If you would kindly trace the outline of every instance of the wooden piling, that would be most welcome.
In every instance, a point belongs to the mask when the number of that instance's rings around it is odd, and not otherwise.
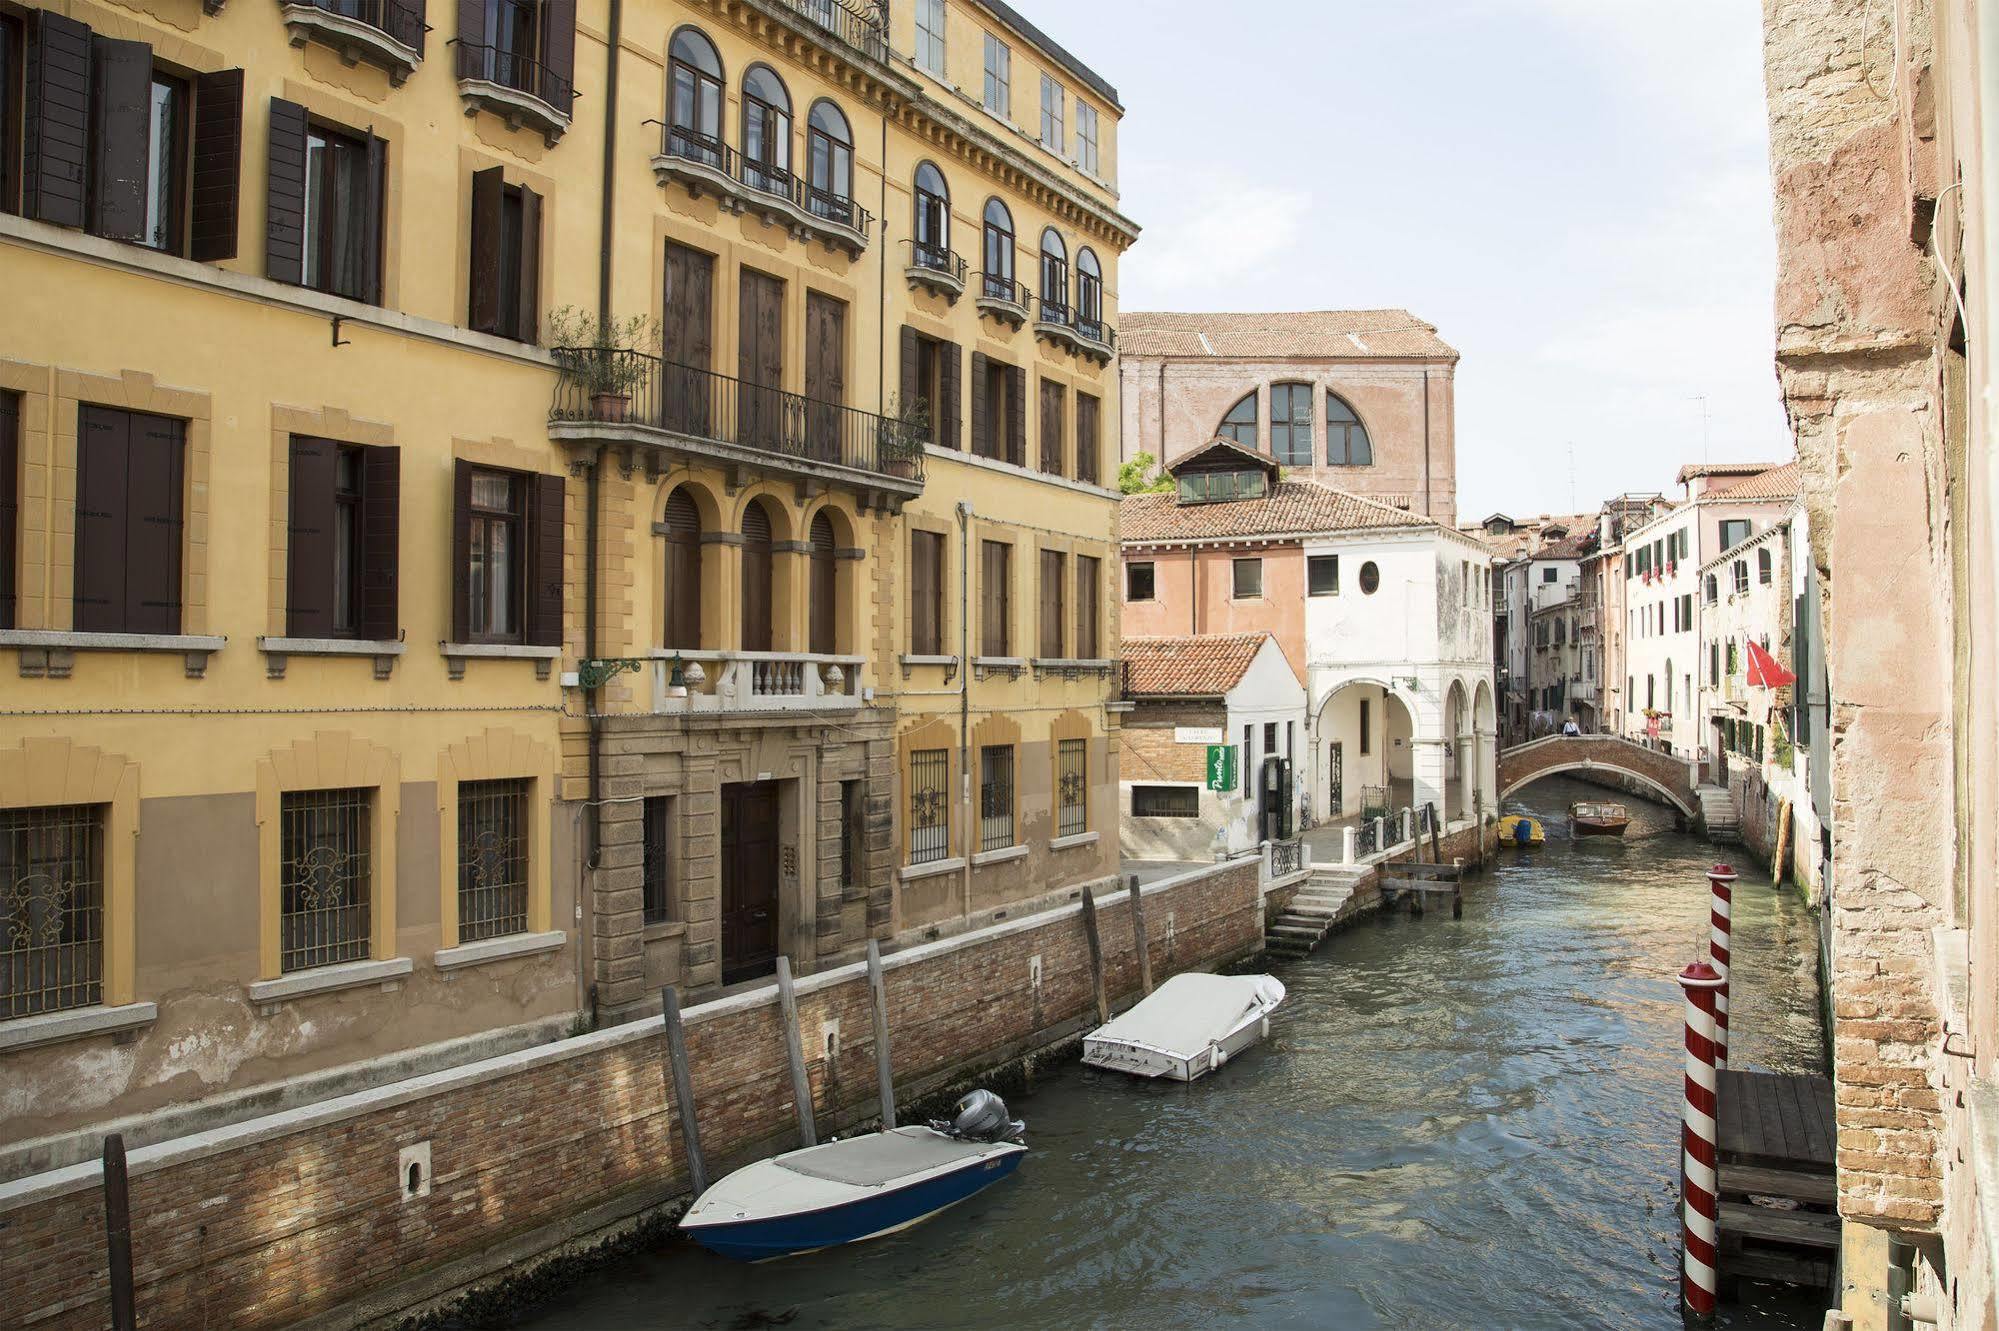
[[[873,1012],[873,1023],[881,1117],[884,1131],[896,1127],[896,1110],[893,1080],[888,1012],[883,973],[878,942],[870,939],[867,950],[867,965]]]
[[[122,1133],[111,1133],[103,1140],[102,1175],[106,1233],[112,1331],[135,1331],[136,1319],[131,1243],[127,1159]]]
[[[1110,1020],[1110,1010],[1105,978],[1103,953],[1093,892],[1086,886],[1082,893],[1082,915],[1091,961],[1091,970],[1095,1003],[1100,1025]]]
[[[1134,937],[1138,961],[1141,990],[1144,995],[1150,995],[1153,989],[1149,955],[1148,937],[1144,915],[1143,897],[1139,880],[1136,875],[1129,875],[1127,887],[1133,922]]]
[[[707,1190],[707,1177],[699,1140],[698,1124],[691,1086],[691,1078],[676,986],[667,985],[662,988],[662,1012],[674,1098],[677,1102],[684,1146],[687,1158],[691,1188],[696,1199]]]
[[[1440,821],[1435,804],[1426,805],[1430,816],[1432,863],[1441,863],[1440,830]]]
[[[1464,863],[1463,857],[1454,857],[1453,865],[1455,872],[1453,876],[1452,915],[1454,919],[1461,919],[1463,912],[1462,882]]]
[[[787,957],[778,955],[776,962],[781,1008],[781,1018],[802,1145],[808,1147],[817,1145],[809,1077],[803,1053],[792,975]]]

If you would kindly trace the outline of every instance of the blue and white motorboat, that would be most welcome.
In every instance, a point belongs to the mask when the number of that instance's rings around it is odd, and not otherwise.
[[[692,1239],[718,1254],[743,1261],[760,1261],[814,1251],[889,1234],[912,1226],[973,1195],[1013,1172],[1026,1152],[1023,1122],[1008,1119],[1004,1101],[983,1089],[961,1099],[953,1121],[891,1129],[785,1153],[735,1171],[705,1190],[679,1224]]]

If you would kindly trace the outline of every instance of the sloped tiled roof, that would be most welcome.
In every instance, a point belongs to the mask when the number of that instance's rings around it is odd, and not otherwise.
[[[1126,496],[1120,504],[1120,537],[1124,542],[1138,542],[1310,534],[1350,530],[1441,525],[1426,517],[1308,481],[1282,481],[1262,498],[1181,505],[1173,494],[1151,493]]]
[[[1134,696],[1193,697],[1221,697],[1239,684],[1263,644],[1271,635],[1261,632],[1230,635],[1127,637],[1122,640],[1119,654],[1128,667],[1128,692]]]
[[[1684,484],[1690,480],[1712,476],[1747,476],[1756,474],[1770,468],[1772,464],[1765,462],[1689,464],[1683,465],[1676,477],[1676,483]]]
[[[1402,309],[1336,311],[1223,313],[1123,312],[1119,328],[1120,349],[1125,355],[1251,359],[1294,358],[1345,360],[1410,357],[1457,358],[1458,352],[1439,337],[1435,326]]]
[[[1563,527],[1568,534],[1564,539],[1574,541],[1596,533],[1596,516],[1591,514],[1563,515],[1542,514],[1535,518],[1516,519],[1516,530],[1498,535],[1486,532],[1482,524],[1466,524],[1458,528],[1461,534],[1482,544],[1496,556],[1509,561],[1531,556],[1540,556],[1544,546],[1543,533],[1551,527]],[[1572,558],[1577,556],[1547,555],[1552,558]]]
[[[1799,466],[1795,461],[1763,470],[1758,474],[1731,487],[1710,493],[1706,498],[1717,500],[1761,500],[1794,498],[1800,493],[1801,475]]]
[[[1255,465],[1267,474],[1276,474],[1281,469],[1273,458],[1226,437],[1218,436],[1205,444],[1201,445],[1171,462],[1165,469],[1170,474],[1174,474],[1195,460],[1212,457],[1235,458]]]

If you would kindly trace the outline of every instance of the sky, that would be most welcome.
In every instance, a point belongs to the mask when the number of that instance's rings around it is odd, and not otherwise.
[[[1677,493],[1672,477],[1683,462],[1786,460],[1792,453],[1773,370],[1772,288],[1775,258],[1761,61],[1761,5],[1745,0],[1467,0],[1070,0],[1012,0],[1029,18],[1117,87],[1126,109],[1119,131],[1120,206],[1143,230],[1119,266],[1119,308],[1197,311],[1401,307],[1434,324],[1461,356],[1456,379],[1460,519],[1594,509],[1606,496],[1630,490]]]

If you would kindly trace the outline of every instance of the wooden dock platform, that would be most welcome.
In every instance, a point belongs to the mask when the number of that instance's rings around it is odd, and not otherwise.
[[[1435,897],[1439,905],[1449,904],[1454,918],[1462,916],[1462,895],[1463,861],[1450,864],[1404,861],[1386,862],[1379,867],[1378,885],[1385,908],[1392,909],[1402,901],[1407,900],[1412,915],[1423,915],[1429,898]]]
[[[1822,1287],[1830,1285],[1836,1267],[1841,1227],[1836,1209],[1834,1096],[1827,1078],[1731,1070],[1717,1073],[1719,1205],[1722,1280],[1759,1279]],[[1759,1204],[1759,1200],[1789,1203],[1778,1206]]]

